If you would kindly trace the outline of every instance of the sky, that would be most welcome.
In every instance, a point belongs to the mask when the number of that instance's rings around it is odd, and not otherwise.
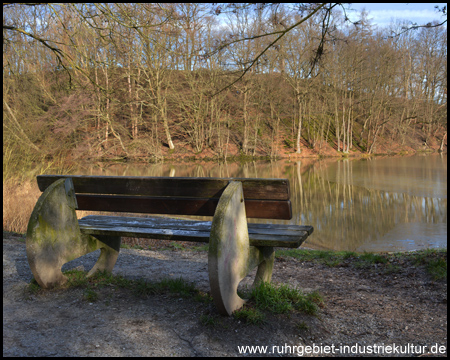
[[[437,5],[441,8],[448,4],[444,3],[352,3],[349,7],[357,11],[349,11],[347,14],[351,20],[355,21],[360,12],[364,7],[369,13],[369,19],[373,19],[372,23],[381,27],[387,26],[394,19],[410,20],[410,21],[415,22],[419,25],[423,25],[434,20],[441,22],[445,20],[446,18],[436,11],[434,7]]]

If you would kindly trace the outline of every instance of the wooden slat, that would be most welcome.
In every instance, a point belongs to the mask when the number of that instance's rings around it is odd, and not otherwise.
[[[213,216],[218,203],[219,199],[183,198],[174,198],[135,196],[111,195],[99,195],[77,194],[78,211],[79,210],[118,212],[124,212],[158,214],[209,216]],[[283,219],[292,219],[292,209],[290,201],[259,200],[245,200],[246,216],[252,218]]]
[[[225,188],[231,180],[241,181],[243,185],[244,197],[246,199],[283,200],[289,200],[290,196],[289,179],[239,178],[208,178],[168,177],[142,177],[108,176],[52,175],[39,175],[37,178],[39,188],[42,192],[55,181],[61,178],[71,177],[73,182],[76,193],[137,195],[150,196],[187,197],[212,198],[219,198]]]
[[[79,220],[80,229],[84,234],[137,237],[170,240],[208,242],[211,228],[211,222],[165,218],[150,218],[98,216],[94,215],[85,217]],[[267,246],[297,248],[301,245],[312,232],[313,228],[308,226],[262,224],[255,224],[249,223],[248,226],[250,245],[255,246]]]

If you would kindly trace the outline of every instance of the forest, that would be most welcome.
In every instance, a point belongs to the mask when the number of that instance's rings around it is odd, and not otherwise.
[[[405,22],[394,21],[387,27],[374,26],[363,11],[358,22],[349,22],[344,4],[230,4],[226,5],[195,3],[145,4],[8,4],[3,5],[3,148],[4,170],[13,171],[37,161],[135,160],[160,161],[168,157],[188,156],[221,159],[234,156],[275,158],[307,151],[320,155],[332,149],[339,154],[376,153],[378,146],[427,146],[434,142],[442,152],[446,143],[447,129],[447,28],[437,23],[414,27]]]

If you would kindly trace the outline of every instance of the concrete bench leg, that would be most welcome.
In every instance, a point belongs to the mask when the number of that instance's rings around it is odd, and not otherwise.
[[[30,218],[27,231],[26,247],[29,264],[32,272],[39,285],[45,289],[64,284],[68,279],[60,272],[63,264],[95,250],[102,249],[99,260],[89,274],[93,274],[93,271],[102,270],[107,270],[111,271],[116,261],[120,246],[120,238],[103,239],[108,243],[104,243],[92,236],[81,234],[75,210],[77,206],[72,180],[68,178],[58,180],[46,189],[37,202]]]
[[[273,247],[257,247],[249,246],[249,241],[242,187],[242,183],[232,181],[226,188],[219,201],[212,223],[209,245],[208,264],[211,293],[217,308],[222,315],[229,315],[243,306],[246,301],[237,295],[237,288],[239,283],[254,267],[259,265],[255,280],[254,285],[261,281],[270,282],[272,274],[274,255]]]
[[[253,285],[254,286],[261,282],[271,282],[275,256],[274,247],[256,247],[250,246],[250,256],[249,261],[248,272],[250,272],[254,267],[258,266],[257,272],[255,278]]]
[[[101,250],[100,256],[96,263],[86,276],[89,277],[93,275],[99,271],[105,271],[112,272],[112,271],[117,260],[119,254],[121,241],[121,237],[107,236],[96,235],[94,237],[101,241],[97,241],[97,245]]]

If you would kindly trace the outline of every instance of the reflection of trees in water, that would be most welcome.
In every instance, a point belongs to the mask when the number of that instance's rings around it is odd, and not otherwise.
[[[302,173],[298,163],[296,181],[291,181],[291,186],[293,202],[293,211],[296,223],[313,225],[316,230],[310,238],[309,244],[317,248],[354,249],[365,243],[381,237],[400,223],[433,223],[446,222],[447,212],[447,199],[424,197],[401,193],[369,189],[351,184],[352,168],[352,162],[342,161],[337,166],[338,178],[342,179],[342,183],[331,182],[319,175],[321,171],[320,164],[309,171]]]
[[[338,249],[356,249],[364,243],[377,240],[400,223],[445,223],[447,215],[447,199],[416,196],[404,193],[370,189],[352,184],[355,173],[360,160],[349,160],[339,161],[326,159],[318,161],[306,160],[295,162],[278,161],[235,163],[221,163],[135,164],[117,164],[104,168],[94,167],[79,169],[72,174],[99,175],[203,177],[238,177],[289,178],[291,186],[291,198],[293,210],[293,218],[289,223],[314,226],[314,233],[307,239],[307,245],[317,248]],[[427,178],[435,179],[434,168],[446,166],[446,159],[428,156],[422,170],[427,172]],[[328,181],[323,175],[326,167],[331,164],[336,167],[336,178],[339,182]],[[389,173],[379,173],[370,166],[373,176],[395,176],[394,167],[388,169]],[[287,222],[251,218],[251,222],[268,222],[285,223]],[[401,163],[411,159],[396,159]],[[370,173],[366,179],[370,183]],[[412,178],[414,173],[408,173]],[[416,166],[423,166],[421,162]],[[405,170],[400,170],[403,175]]]

